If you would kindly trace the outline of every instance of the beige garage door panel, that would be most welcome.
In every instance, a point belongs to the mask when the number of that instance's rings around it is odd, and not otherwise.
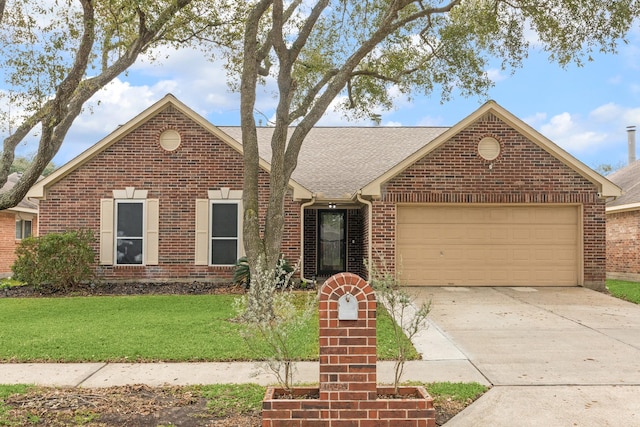
[[[525,206],[474,207],[426,206],[399,206],[398,211],[397,238],[398,255],[405,281],[413,285],[499,285],[514,286],[577,285],[579,278],[579,235],[578,206],[529,207]]]

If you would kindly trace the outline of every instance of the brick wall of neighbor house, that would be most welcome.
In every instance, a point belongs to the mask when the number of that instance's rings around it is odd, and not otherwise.
[[[233,267],[213,267],[194,265],[195,241],[195,200],[208,198],[207,190],[228,187],[234,190],[242,190],[243,163],[241,155],[174,108],[169,106],[51,187],[40,204],[41,234],[69,229],[88,228],[96,234],[96,254],[100,219],[100,198],[113,198],[112,190],[131,187],[148,191],[148,199],[159,199],[159,264],[154,266],[95,266],[99,277],[105,280],[157,281],[178,279],[189,280],[229,280],[233,271]],[[285,204],[285,225],[286,235],[282,247],[285,257],[290,260],[299,259],[300,207],[288,194]],[[160,147],[158,140],[160,132],[172,128],[181,134],[181,146],[173,152],[167,152]],[[265,201],[268,176],[265,172],[260,172],[261,199]]]
[[[383,189],[382,199],[373,202],[373,236],[374,254],[380,252],[389,266],[395,265],[395,241],[396,203],[438,203],[467,204],[480,203],[513,204],[543,204],[547,203],[570,204],[579,204],[583,206],[584,258],[584,286],[603,289],[605,277],[605,202],[598,198],[595,186],[536,145],[492,114],[487,114],[393,179]],[[486,161],[477,153],[477,144],[484,136],[493,136],[501,143],[501,155],[493,161]]]
[[[13,275],[11,268],[16,258],[15,251],[20,241],[15,239],[16,231],[16,213],[9,211],[2,211],[0,214],[0,277],[9,277]],[[31,217],[32,225],[32,236],[38,236],[38,224],[37,217]]]
[[[4,212],[0,212],[0,277],[9,276],[11,275],[11,266],[15,260],[15,250],[16,246],[15,233],[16,221],[14,212],[2,211]]]
[[[607,214],[607,221],[606,225],[607,235],[606,239],[607,249],[607,263],[606,265],[607,277],[615,279],[636,281],[640,281],[640,257],[637,256],[640,249],[640,211],[628,211],[623,212]]]

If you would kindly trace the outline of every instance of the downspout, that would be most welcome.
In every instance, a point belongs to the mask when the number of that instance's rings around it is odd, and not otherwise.
[[[300,208],[301,222],[300,249],[301,247],[300,271],[300,279],[309,282],[313,282],[310,280],[305,278],[304,275],[304,229],[305,231],[304,222],[304,211],[306,207],[313,205],[316,201],[316,195],[314,192],[312,195],[312,199],[309,201],[301,204]]]
[[[367,241],[368,239],[367,248],[367,265],[370,270],[372,263],[372,231],[373,227],[372,222],[372,203],[369,201],[362,198],[361,194],[362,190],[357,191],[357,200],[363,204],[368,206],[367,213],[368,232]],[[367,275],[369,273],[367,270]],[[367,279],[370,280],[370,278]]]

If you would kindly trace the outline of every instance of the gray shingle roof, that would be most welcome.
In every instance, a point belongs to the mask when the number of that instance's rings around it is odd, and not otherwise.
[[[607,178],[615,184],[622,188],[623,192],[622,196],[608,203],[607,202],[607,207],[619,206],[636,203],[640,203],[640,160],[630,164],[607,176]]]
[[[302,145],[297,167],[293,174],[292,178],[309,190],[325,198],[337,199],[350,197],[357,191],[430,142],[450,128],[446,127],[317,127],[312,129]],[[269,162],[271,158],[270,140],[275,128],[263,127],[258,129],[259,152],[262,158]],[[237,141],[241,143],[241,127],[217,127]]]

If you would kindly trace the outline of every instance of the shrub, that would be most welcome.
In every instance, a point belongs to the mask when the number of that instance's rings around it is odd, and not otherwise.
[[[94,241],[93,233],[88,230],[79,230],[60,233],[52,233],[39,237],[30,237],[22,240],[16,249],[17,258],[12,267],[15,279],[32,285],[37,288],[44,286],[49,286],[54,290],[62,290],[92,278],[91,264],[93,264],[95,255],[91,245]]]
[[[245,256],[238,259],[235,265],[233,277],[233,283],[236,285],[242,285],[245,289],[249,289],[251,281],[251,275],[248,260],[246,256]],[[282,255],[279,259],[276,272],[277,278],[275,285],[277,289],[282,289],[289,285],[290,278],[295,269],[293,266],[292,267]]]
[[[293,292],[290,280],[297,268],[290,268],[283,257],[274,270],[267,268],[260,257],[256,270],[258,275],[253,281],[247,294],[236,299],[235,305],[239,315],[238,319],[246,323],[248,327],[242,333],[249,347],[257,346],[259,342],[266,344],[271,354],[266,363],[267,368],[273,373],[280,384],[285,390],[290,390],[293,383],[294,365],[295,355],[300,353],[296,349],[300,343],[290,338],[305,326],[316,310],[315,294],[307,293],[303,308],[296,304],[297,295]],[[289,267],[291,271],[285,271],[285,265]]]

